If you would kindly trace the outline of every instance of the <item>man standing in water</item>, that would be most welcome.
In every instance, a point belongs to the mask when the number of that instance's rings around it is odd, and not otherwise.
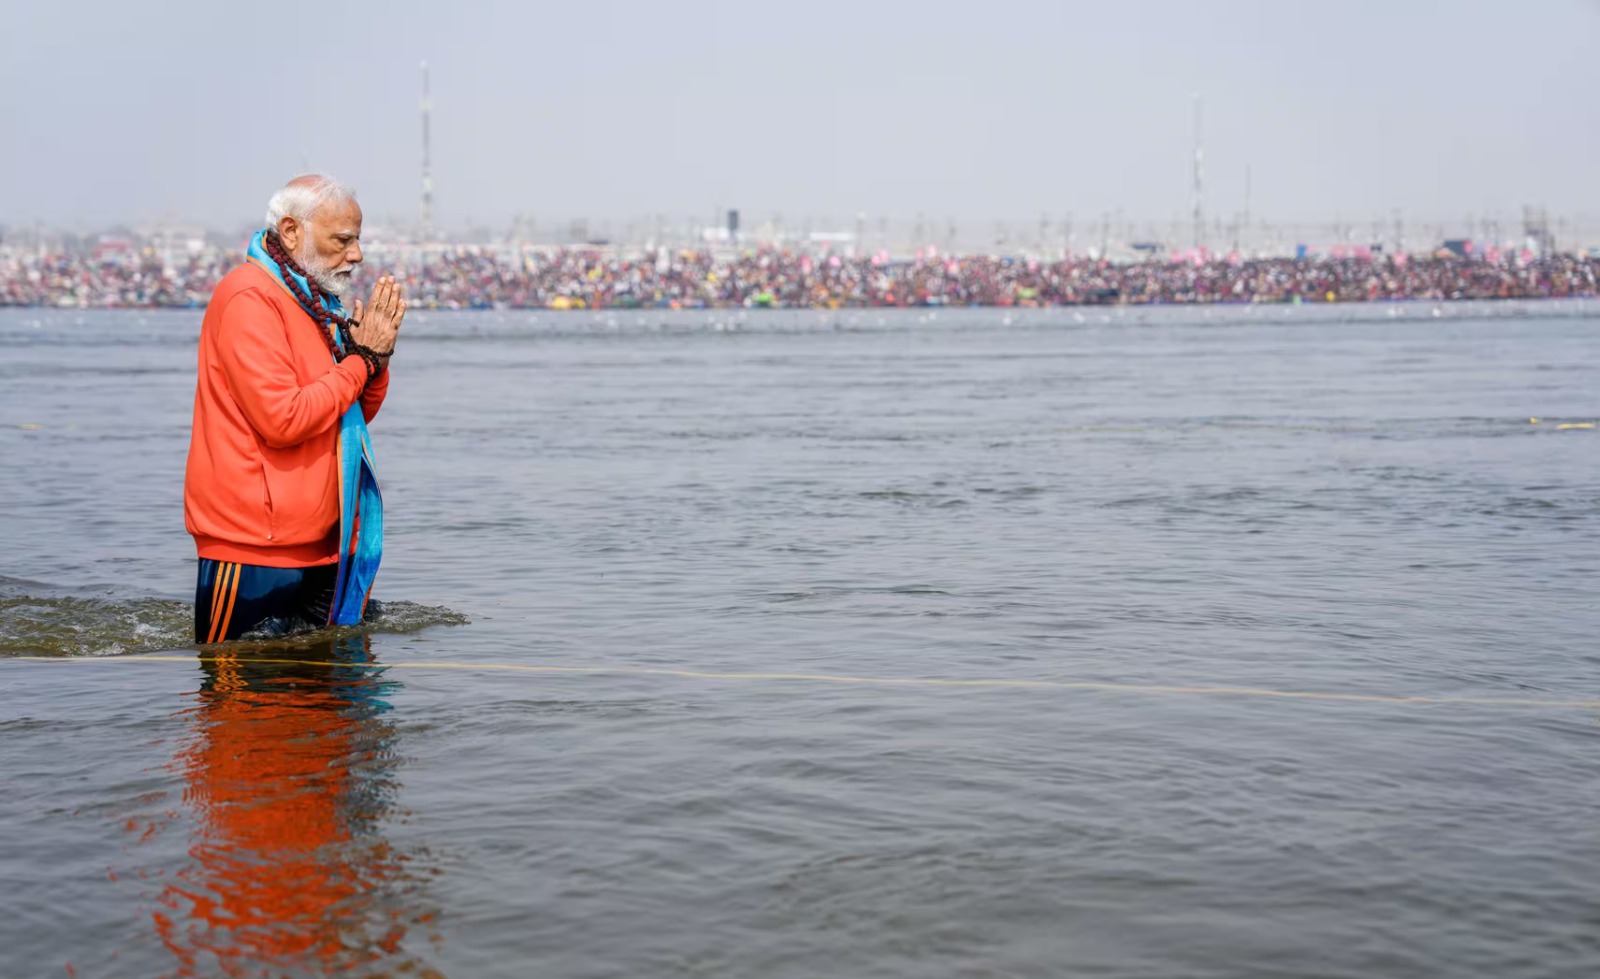
[[[185,523],[197,543],[199,568],[195,608],[196,643],[232,641],[248,631],[273,633],[360,622],[381,555],[382,509],[366,424],[378,413],[389,384],[388,363],[407,305],[393,276],[379,278],[365,307],[358,299],[347,318],[342,305],[363,255],[360,245],[362,213],[350,188],[331,178],[311,174],[293,179],[269,200],[265,228],[253,235],[245,263],[228,272],[212,295],[201,326],[194,419],[185,480]]]

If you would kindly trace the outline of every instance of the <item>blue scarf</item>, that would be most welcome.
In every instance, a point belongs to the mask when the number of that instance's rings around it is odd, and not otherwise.
[[[369,432],[358,398],[340,418],[337,445],[340,507],[339,560],[333,600],[330,606],[329,625],[359,625],[382,557],[382,499],[374,464]],[[342,316],[342,306],[336,298],[326,296],[302,276],[289,269],[281,269],[263,247],[264,231],[258,231],[250,241],[246,258],[266,271],[291,293],[283,274],[292,276],[305,295],[322,302],[328,311]],[[342,357],[344,350],[343,338],[335,330],[333,339]],[[312,309],[305,312],[316,320]]]

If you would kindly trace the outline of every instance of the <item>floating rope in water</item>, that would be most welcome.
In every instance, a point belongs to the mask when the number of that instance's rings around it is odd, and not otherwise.
[[[528,664],[418,661],[360,664],[324,660],[225,656],[180,656],[140,655],[112,657],[9,657],[22,660],[59,663],[206,663],[352,667],[366,665],[376,670],[401,669],[470,670],[556,675],[595,675],[658,676],[685,679],[760,682],[803,682],[879,686],[1074,690],[1145,694],[1228,696],[1407,705],[1443,705],[1600,710],[1600,699],[1555,699],[1434,695],[1417,696],[1301,691],[1229,686],[1194,686],[1120,683],[1105,681],[1062,681],[1041,679],[877,677],[830,674],[775,672],[721,672],[662,668],[608,666],[584,667]]]

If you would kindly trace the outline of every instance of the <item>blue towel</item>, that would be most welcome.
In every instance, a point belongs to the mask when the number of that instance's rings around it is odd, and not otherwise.
[[[358,399],[340,418],[337,442],[340,514],[340,548],[334,598],[330,608],[329,625],[359,625],[381,561],[383,529],[381,493],[375,470],[369,431]],[[336,298],[326,296],[293,270],[281,269],[263,247],[264,231],[257,231],[250,243],[246,257],[269,273],[288,289],[282,275],[291,274],[305,295],[323,303],[327,311],[342,317],[342,306]],[[343,338],[335,330],[333,340],[342,357],[344,350]],[[308,308],[307,313],[316,321],[316,313]]]

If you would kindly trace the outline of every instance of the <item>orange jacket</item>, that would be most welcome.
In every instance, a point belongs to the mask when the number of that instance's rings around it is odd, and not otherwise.
[[[369,423],[384,400],[390,375],[386,368],[367,386],[368,368],[361,358],[353,356],[335,364],[321,328],[302,310],[290,292],[265,270],[249,262],[231,270],[218,284],[202,321],[193,427],[185,481],[185,522],[202,558],[276,567],[303,567],[335,563],[338,557],[337,438],[339,417],[358,399]]]

